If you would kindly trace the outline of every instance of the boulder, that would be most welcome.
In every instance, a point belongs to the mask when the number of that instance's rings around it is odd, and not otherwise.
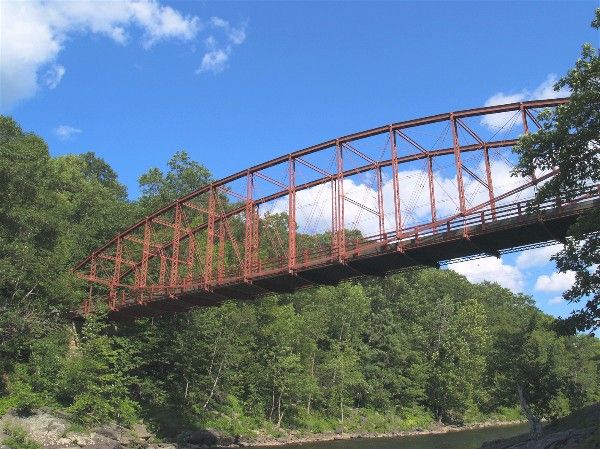
[[[67,432],[68,424],[66,420],[62,419],[41,411],[37,411],[24,417],[14,413],[8,413],[0,418],[0,429],[7,425],[19,427],[24,429],[32,439],[43,445],[56,445],[58,440],[64,438]]]
[[[597,428],[591,427],[582,429],[573,429],[566,431],[546,434],[542,434],[541,438],[537,440],[530,440],[527,435],[523,435],[509,439],[493,441],[484,443],[481,449],[577,449],[581,447],[583,443],[592,436]]]
[[[147,430],[146,426],[142,423],[137,423],[132,426],[132,430],[137,437],[143,439],[148,439],[152,437],[152,434]]]
[[[219,431],[212,429],[204,429],[202,430],[192,431],[180,436],[180,440],[185,444],[202,447],[227,446],[238,444],[239,438],[226,435]]]

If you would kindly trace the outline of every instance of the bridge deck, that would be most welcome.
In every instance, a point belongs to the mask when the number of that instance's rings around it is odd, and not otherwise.
[[[184,311],[197,306],[214,306],[231,299],[251,300],[261,296],[276,293],[291,293],[299,289],[317,285],[336,285],[343,280],[365,276],[384,276],[388,273],[419,267],[439,267],[440,263],[452,260],[487,255],[499,256],[500,252],[524,246],[564,240],[568,229],[583,212],[600,206],[600,200],[595,193],[566,204],[547,204],[534,211],[526,209],[525,203],[516,203],[478,212],[446,222],[444,226],[413,230],[399,239],[388,240],[386,236],[376,236],[373,241],[362,242],[348,248],[344,258],[340,260],[339,254],[329,251],[298,264],[296,269],[292,274],[285,265],[261,271],[261,275],[246,281],[241,275],[224,279],[210,291],[198,285],[160,295],[153,296],[142,304],[138,304],[135,299],[127,299],[115,310],[111,312],[111,319],[124,319],[155,316]]]

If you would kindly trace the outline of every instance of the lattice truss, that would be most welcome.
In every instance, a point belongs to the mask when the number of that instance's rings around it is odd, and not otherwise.
[[[106,298],[112,310],[131,303],[142,304],[192,291],[213,291],[219,286],[242,282],[250,284],[256,279],[282,272],[291,273],[329,261],[340,263],[370,248],[395,242],[401,250],[402,243],[418,236],[441,232],[458,218],[477,212],[494,221],[501,207],[532,197],[536,186],[553,176],[554,171],[533,173],[528,177],[510,176],[517,159],[512,149],[520,135],[540,128],[536,116],[541,108],[555,107],[567,100],[560,99],[516,103],[442,114],[388,125],[331,140],[264,163],[202,187],[155,212],[116,236],[77,265],[74,272],[90,284],[90,298],[84,308],[88,309],[94,297]]]

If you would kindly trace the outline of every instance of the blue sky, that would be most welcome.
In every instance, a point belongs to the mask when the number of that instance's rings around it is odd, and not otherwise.
[[[218,178],[285,153],[341,135],[400,120],[499,102],[553,95],[549,85],[573,65],[584,41],[600,47],[599,36],[589,25],[599,1],[345,2],[121,2],[19,2],[8,0],[2,2],[1,110],[46,139],[53,155],[93,151],[110,163],[135,199],[138,176],[153,166],[163,167],[175,150],[184,149]],[[573,279],[567,275],[557,275],[548,259],[550,251],[543,250],[457,264],[452,267],[474,280],[493,279],[512,289],[533,295],[542,309],[555,315],[566,314],[572,307],[556,299]]]

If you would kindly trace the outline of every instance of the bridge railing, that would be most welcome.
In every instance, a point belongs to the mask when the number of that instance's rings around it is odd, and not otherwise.
[[[405,229],[400,239],[388,240],[387,235],[375,235],[366,237],[358,244],[363,246],[375,244],[381,241],[388,243],[406,244],[421,241],[427,238],[436,237],[444,238],[445,235],[458,231],[467,231],[476,226],[498,225],[511,219],[517,218],[530,219],[535,216],[543,220],[543,214],[548,211],[569,212],[569,208],[585,202],[600,196],[600,185],[595,185],[580,190],[569,199],[562,197],[539,202],[534,199],[530,199],[473,212],[464,216],[454,217],[433,226],[419,225]]]
[[[376,235],[352,239],[347,242],[347,260],[368,255],[377,255],[375,251],[396,251],[403,248],[415,248],[421,245],[429,245],[449,238],[453,239],[466,237],[476,229],[483,231],[488,227],[499,228],[518,225],[518,221],[543,220],[545,215],[551,212],[552,215],[575,214],[581,209],[585,209],[586,203],[600,197],[600,184],[580,191],[577,195],[568,200],[564,197],[538,203],[534,200],[526,200],[474,212],[463,217],[455,217],[435,226],[425,228],[417,226],[405,229],[400,239],[390,238],[390,234]],[[131,293],[128,300],[123,294],[121,305],[136,303],[135,298],[143,294],[146,302],[151,302],[180,292],[204,288],[202,280],[198,279],[185,287],[171,288],[167,289],[161,286],[149,286],[143,290],[131,286]],[[339,260],[339,253],[330,245],[324,245],[318,248],[305,248],[298,257],[297,264],[300,269],[307,269]],[[258,269],[262,276],[288,272],[288,259],[283,257],[263,263]],[[225,272],[218,285],[225,285],[242,282],[244,273],[242,269],[233,266]]]

